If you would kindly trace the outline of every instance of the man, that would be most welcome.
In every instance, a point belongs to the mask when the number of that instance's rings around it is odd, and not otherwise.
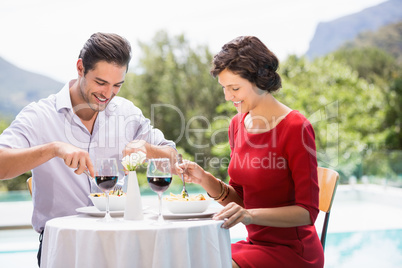
[[[0,179],[7,179],[15,177],[32,169],[33,185],[33,208],[32,225],[37,232],[42,233],[47,220],[57,217],[76,214],[75,208],[92,205],[87,195],[92,191],[96,191],[96,187],[83,172],[87,170],[94,177],[93,161],[98,157],[113,157],[119,161],[120,179],[125,176],[121,162],[122,157],[138,150],[144,151],[148,158],[167,157],[173,160],[176,156],[175,144],[165,139],[161,131],[152,128],[150,121],[143,116],[141,111],[126,99],[116,97],[124,81],[131,55],[131,46],[127,40],[115,34],[94,33],[85,44],[80,53],[76,66],[78,78],[67,83],[60,92],[25,107],[7,129],[0,136]]]

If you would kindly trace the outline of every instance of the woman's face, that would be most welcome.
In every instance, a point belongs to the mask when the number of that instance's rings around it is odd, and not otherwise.
[[[222,86],[224,93],[226,101],[232,101],[238,112],[242,113],[246,113],[255,108],[258,104],[261,98],[260,97],[262,94],[267,93],[257,88],[254,84],[234,73],[226,69],[218,74],[218,83]]]

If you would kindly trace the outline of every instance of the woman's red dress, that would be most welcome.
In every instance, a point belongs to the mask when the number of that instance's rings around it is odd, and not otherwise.
[[[319,201],[318,197],[319,191],[317,179],[317,163],[314,131],[309,121],[297,111],[291,111],[276,127],[267,132],[255,134],[248,133],[243,125],[246,114],[237,114],[231,121],[229,129],[229,138],[231,146],[231,159],[228,170],[231,185],[243,199],[245,209],[263,208],[271,208],[294,205],[302,207],[309,211],[313,224],[297,227],[283,228],[255,225],[250,224],[246,226],[248,233],[247,241],[242,241],[232,244],[232,259],[241,267],[323,267],[324,261],[324,254],[314,224],[319,211],[318,206]]]

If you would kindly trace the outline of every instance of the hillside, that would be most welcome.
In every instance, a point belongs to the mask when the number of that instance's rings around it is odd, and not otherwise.
[[[0,95],[4,97],[0,99],[0,115],[3,117],[14,117],[21,109],[32,101],[36,101],[53,93],[57,92],[62,88],[63,84],[45,76],[23,70],[15,66],[4,59],[0,58]]]
[[[390,0],[376,6],[365,9],[358,13],[342,17],[332,21],[319,23],[314,36],[310,43],[306,56],[311,59],[318,56],[322,56],[337,49],[346,42],[354,39],[359,33],[378,30],[380,27],[402,21],[402,0]]]
[[[388,53],[393,56],[397,63],[402,64],[402,22],[397,22],[399,23],[392,24],[382,27],[377,31],[373,32],[365,32],[358,35],[353,41],[348,42],[343,46],[348,48],[357,47],[368,47],[368,46],[380,48]]]

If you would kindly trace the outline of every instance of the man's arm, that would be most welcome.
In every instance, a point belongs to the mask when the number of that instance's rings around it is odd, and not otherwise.
[[[29,148],[20,149],[0,148],[0,180],[13,178],[30,170],[46,162],[55,157],[62,158],[67,166],[71,168],[75,168],[75,174],[81,174],[87,168],[93,177],[94,175],[94,169],[91,161],[88,152],[66,143],[60,142],[52,142],[50,143],[36,146]]]

